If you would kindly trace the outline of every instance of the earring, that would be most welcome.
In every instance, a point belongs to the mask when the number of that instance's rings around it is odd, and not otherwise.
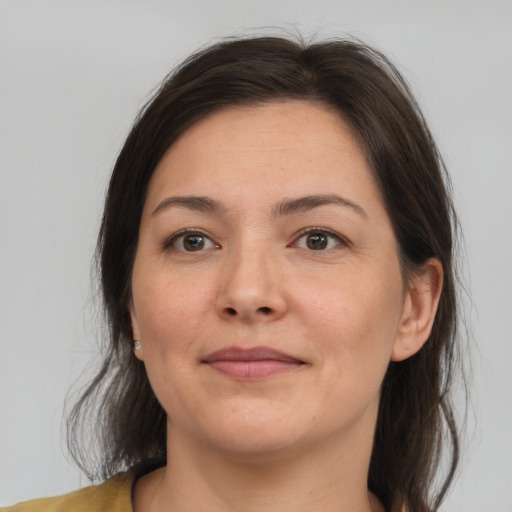
[[[137,351],[141,349],[141,344],[140,340],[134,340],[133,345],[134,352],[135,351]]]

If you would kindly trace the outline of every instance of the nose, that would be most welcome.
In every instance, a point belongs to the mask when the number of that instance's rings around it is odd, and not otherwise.
[[[285,315],[287,308],[287,302],[282,289],[282,271],[277,257],[270,250],[248,247],[244,250],[238,251],[230,257],[226,258],[216,301],[216,309],[218,314],[225,319],[232,321],[241,321],[247,323],[268,322],[280,319]]]

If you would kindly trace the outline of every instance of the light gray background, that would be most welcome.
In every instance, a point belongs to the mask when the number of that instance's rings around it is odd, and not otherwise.
[[[442,149],[453,178],[456,200],[464,227],[468,258],[467,272],[474,308],[468,312],[479,349],[473,352],[473,387],[476,424],[471,420],[462,475],[442,511],[487,512],[512,512],[512,337],[510,333],[512,307],[512,1],[447,0],[443,1],[273,0],[206,1],[0,0],[0,505],[40,496],[65,492],[87,483],[66,457],[61,434],[62,407],[66,393],[94,352],[96,335],[89,275],[103,195],[111,166],[138,108],[163,76],[186,55],[215,37],[231,35],[252,27],[282,27],[308,35],[331,36],[345,33],[356,35],[384,50],[398,63],[414,89]]]

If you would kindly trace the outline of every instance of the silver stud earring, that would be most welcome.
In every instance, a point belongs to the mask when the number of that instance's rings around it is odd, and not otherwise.
[[[140,340],[134,340],[133,345],[134,352],[135,351],[137,351],[141,349],[141,344]]]

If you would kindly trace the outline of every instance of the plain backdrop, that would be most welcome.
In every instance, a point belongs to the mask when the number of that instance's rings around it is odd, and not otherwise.
[[[70,461],[63,443],[62,418],[65,395],[96,351],[98,330],[90,271],[104,191],[113,162],[138,108],[168,71],[192,51],[214,39],[262,27],[279,28],[320,38],[348,34],[362,38],[387,53],[399,66],[413,88],[436,137],[452,175],[455,197],[464,229],[467,255],[465,275],[472,299],[467,311],[474,340],[472,388],[473,400],[461,474],[442,510],[456,512],[511,512],[512,464],[512,221],[512,2],[491,0],[397,1],[326,0],[146,1],[110,0],[0,0],[0,506],[35,497],[62,493],[88,483]]]

